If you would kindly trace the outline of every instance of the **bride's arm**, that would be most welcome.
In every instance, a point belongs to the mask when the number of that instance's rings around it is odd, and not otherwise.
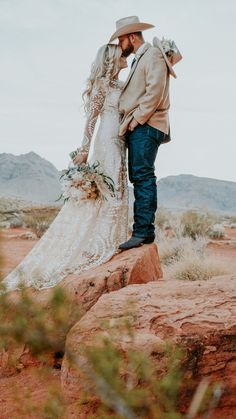
[[[78,164],[85,163],[87,160],[92,138],[97,120],[103,106],[105,98],[105,88],[103,80],[97,80],[94,85],[91,93],[88,111],[87,112],[87,117],[81,146],[74,151],[70,153],[70,155],[74,163],[74,164]]]

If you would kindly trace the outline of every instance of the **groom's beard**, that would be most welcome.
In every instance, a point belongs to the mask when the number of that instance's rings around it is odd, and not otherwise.
[[[134,46],[132,45],[130,41],[129,42],[129,43],[127,47],[125,47],[127,48],[123,50],[122,54],[124,57],[128,57],[134,50]]]

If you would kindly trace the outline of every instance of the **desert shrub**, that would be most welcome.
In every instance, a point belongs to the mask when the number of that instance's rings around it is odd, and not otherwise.
[[[232,273],[229,265],[225,261],[217,260],[217,258],[209,254],[207,250],[208,238],[198,236],[195,240],[190,237],[180,237],[168,238],[159,234],[158,249],[161,263],[162,263],[165,276],[170,279],[204,280],[209,279],[214,276],[217,276]]]
[[[183,235],[191,237],[195,239],[199,236],[207,236],[212,226],[215,222],[215,218],[214,217],[209,215],[210,214],[202,214],[191,210],[184,213],[181,218],[181,222],[183,229]]]
[[[230,216],[229,218],[229,222],[232,224],[236,224],[236,216]]]
[[[10,226],[12,228],[18,228],[23,226],[23,220],[18,218],[13,218],[15,219],[9,220]]]
[[[224,226],[221,224],[214,224],[210,229],[208,235],[210,238],[215,239],[220,239],[224,238],[225,234]]]
[[[4,365],[4,370],[10,371],[10,374],[20,372],[23,366],[19,361],[19,356],[22,352],[22,346],[33,355],[35,364],[39,363],[41,367],[33,370],[32,374],[36,374],[39,381],[44,377],[45,383],[45,375],[48,375],[49,383],[52,376],[52,368],[49,364],[48,352],[50,352],[55,357],[54,362],[57,363],[56,356],[61,347],[62,343],[58,343],[58,336],[65,336],[69,330],[72,317],[75,323],[82,316],[78,306],[73,307],[62,289],[57,287],[53,291],[49,300],[47,310],[43,309],[41,305],[36,302],[29,290],[23,287],[18,291],[17,296],[12,298],[11,293],[6,293],[2,284],[0,296],[0,354],[6,357],[7,361]],[[14,409],[15,417],[25,417],[58,418],[63,417],[64,405],[61,394],[61,389],[56,384],[52,384],[48,389],[48,395],[43,403],[39,406],[34,401],[31,396],[31,391],[30,387],[26,388],[13,387],[11,396]]]
[[[36,209],[37,208],[33,209],[29,212],[24,215],[23,219],[24,225],[32,230],[36,235],[39,238],[44,234],[56,216],[59,210],[58,208],[42,208]]]
[[[129,350],[125,353],[119,349],[116,343],[111,336],[104,337],[100,346],[96,345],[92,348],[85,345],[82,350],[86,359],[87,367],[87,371],[84,371],[84,401],[88,395],[92,390],[101,404],[95,416],[100,418],[105,417],[112,413],[117,419],[122,417],[126,418],[146,418],[151,417],[155,418],[174,417],[178,419],[183,417],[178,411],[177,403],[182,381],[181,361],[182,357],[181,351],[176,347],[166,346],[161,362],[156,364],[145,354],[138,350]]]
[[[168,211],[162,208],[158,208],[156,213],[155,220],[155,224],[159,229],[163,229],[166,227],[170,227],[171,213]]]
[[[228,274],[232,272],[225,262],[218,261],[215,257],[207,255],[202,256],[196,253],[190,251],[186,253],[183,257],[174,263],[166,267],[166,276],[172,279],[187,280],[191,280],[193,281],[198,280],[208,280],[214,276],[218,276]]]
[[[183,237],[177,238],[179,237],[167,238],[162,236],[162,238],[159,237],[160,239],[158,243],[158,249],[160,257],[160,260],[163,265],[169,265],[174,263],[182,259],[186,254],[189,255],[190,251],[193,255],[196,254],[203,255],[206,249],[207,244],[207,240],[202,237],[197,238],[197,240],[194,240],[190,237]]]
[[[11,293],[6,293],[4,285],[0,283],[0,334],[1,338],[0,343],[0,347],[5,348],[9,347],[15,344],[25,344],[31,348],[32,353],[37,355],[49,350],[53,350],[57,348],[57,343],[54,338],[55,332],[65,336],[72,318],[78,319],[81,315],[79,308],[71,304],[65,292],[59,287],[55,288],[48,303],[48,310],[42,310],[41,304],[35,301],[31,294],[30,290],[20,284],[17,299],[11,299]]]
[[[88,345],[80,345],[80,352],[78,356],[69,358],[74,368],[78,368],[84,391],[80,403],[87,404],[95,398],[97,407],[94,418],[106,418],[113,417],[117,419],[125,418],[179,419],[186,417],[179,411],[179,400],[183,386],[187,384],[184,374],[184,364],[186,357],[186,351],[175,344],[169,342],[165,343],[159,353],[147,354],[140,349],[136,349],[134,344],[135,334],[132,327],[132,320],[116,320],[112,326],[104,325],[99,328],[105,332],[98,340],[91,341]],[[207,386],[208,394],[204,400],[205,406],[202,410],[202,403],[194,401],[194,415],[188,418],[194,418],[201,408],[203,413],[207,411],[214,395],[214,387]],[[122,340],[129,343],[129,347],[124,351],[121,345]],[[193,388],[189,382],[189,389],[193,394]],[[193,412],[193,406],[191,402],[189,411]],[[218,393],[221,388],[217,387]]]

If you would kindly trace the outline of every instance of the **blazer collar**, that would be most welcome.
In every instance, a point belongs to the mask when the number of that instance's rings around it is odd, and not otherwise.
[[[129,82],[135,70],[140,59],[146,52],[151,46],[151,44],[150,43],[146,43],[140,55],[139,53],[135,58],[136,58],[136,60],[131,68],[127,78],[123,87],[123,91],[125,89]]]

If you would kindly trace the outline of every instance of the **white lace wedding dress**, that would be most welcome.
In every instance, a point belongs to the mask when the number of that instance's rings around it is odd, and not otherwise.
[[[91,141],[98,116],[100,115],[100,124],[94,142],[93,154],[88,158],[88,162],[92,163],[98,160],[103,168],[105,173],[113,179],[116,189],[115,197],[111,197],[108,201],[92,200],[81,200],[77,204],[69,200],[64,205],[46,232],[20,264],[7,276],[3,280],[6,291],[17,289],[22,281],[25,286],[40,289],[53,287],[69,274],[74,273],[80,273],[107,261],[114,255],[120,243],[127,240],[128,218],[128,190],[126,170],[126,154],[124,141],[118,138],[119,124],[118,102],[122,87],[122,81],[115,81],[112,86],[106,87],[104,80],[100,79],[93,88],[91,95],[91,100],[81,150],[89,150]]]

